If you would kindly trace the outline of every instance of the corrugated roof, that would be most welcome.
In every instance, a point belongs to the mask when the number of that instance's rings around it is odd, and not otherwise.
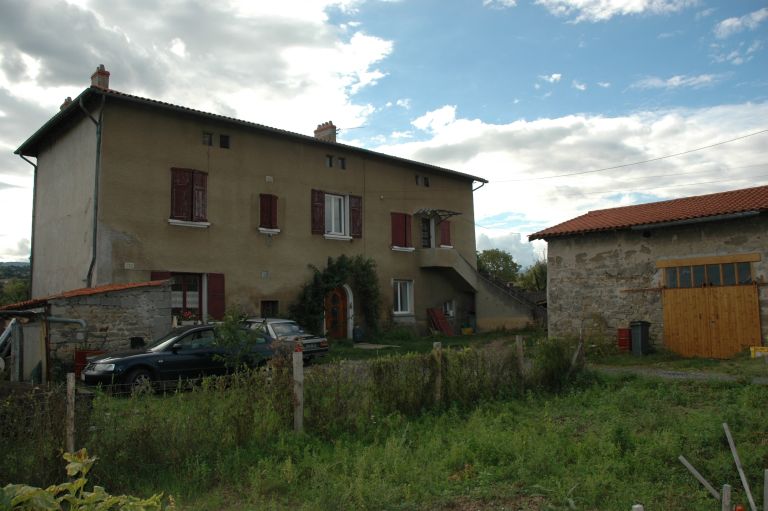
[[[768,185],[744,189],[624,207],[596,210],[530,235],[528,240],[543,239],[590,232],[625,229],[638,226],[658,224],[750,212],[768,212]]]
[[[144,287],[154,287],[166,284],[167,280],[157,280],[144,282],[106,285],[93,288],[83,288],[64,292],[48,296],[25,301],[0,307],[0,310],[22,310],[37,307],[45,304],[49,301],[57,299],[85,296]]]
[[[161,101],[128,94],[111,89],[103,89],[96,86],[91,86],[86,89],[65,108],[59,112],[47,122],[31,136],[16,150],[15,154],[36,157],[47,136],[58,128],[80,111],[80,101],[86,102],[98,96],[106,98],[113,98],[145,105],[189,114],[225,122],[260,131],[313,143],[341,147],[348,151],[362,153],[370,156],[397,161],[404,164],[415,166],[469,180],[487,183],[486,179],[468,174],[420,162],[344,144],[317,139],[317,138],[230,117],[198,110]]]

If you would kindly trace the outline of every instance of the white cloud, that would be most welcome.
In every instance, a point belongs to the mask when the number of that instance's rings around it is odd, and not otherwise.
[[[587,89],[587,85],[584,83],[580,82],[576,80],[572,80],[572,87],[580,91],[584,91]]]
[[[411,109],[411,100],[410,98],[407,98],[403,99],[399,99],[396,101],[396,105],[407,110]]]
[[[483,0],[483,6],[486,7],[501,9],[506,8],[511,8],[517,6],[517,0]]]
[[[746,30],[756,30],[760,24],[768,18],[768,6],[744,16],[728,18],[720,22],[715,26],[714,31],[717,38],[724,39],[736,33]]]
[[[721,76],[709,74],[694,76],[678,75],[665,79],[657,77],[647,77],[632,84],[630,88],[645,89],[667,89],[690,88],[699,88],[712,85],[722,78]]]
[[[456,109],[456,105],[447,105],[436,110],[425,113],[424,115],[412,121],[411,124],[415,127],[421,130],[426,131],[436,132],[449,125],[455,120]]]
[[[635,203],[639,200],[660,200],[752,186],[768,183],[768,165],[763,154],[768,134],[754,136],[713,149],[614,170],[549,179],[541,179],[551,176],[592,170],[646,160],[708,145],[763,129],[768,112],[768,102],[695,109],[673,109],[662,111],[643,111],[624,116],[574,115],[551,119],[519,120],[504,125],[457,117],[455,107],[447,106],[424,115],[423,124],[430,127],[430,138],[426,140],[399,141],[378,147],[380,151],[484,177],[490,181],[475,193],[475,221],[478,234],[493,239],[516,233],[528,234],[592,210]]]
[[[396,131],[391,133],[390,137],[395,140],[413,138],[414,135],[412,131],[408,130],[409,131]]]
[[[170,51],[176,55],[181,58],[187,58],[187,53],[186,46],[183,40],[178,38],[174,38],[171,42]]]
[[[556,83],[560,81],[562,77],[562,73],[552,73],[554,74],[546,75],[541,75],[540,74],[539,79],[545,81],[549,83]]]
[[[536,0],[536,4],[543,6],[556,16],[575,16],[574,21],[578,22],[585,21],[596,22],[608,20],[615,16],[643,14],[666,14],[673,13],[698,4],[698,0]]]
[[[529,243],[527,239],[523,239],[521,234],[512,232],[491,237],[481,232],[477,237],[476,244],[478,252],[491,249],[498,249],[503,250],[511,254],[515,262],[519,264],[523,267],[529,266],[535,263],[537,259],[533,244]]]
[[[611,83],[609,82],[597,82],[597,85],[602,88],[607,88],[611,87]]]

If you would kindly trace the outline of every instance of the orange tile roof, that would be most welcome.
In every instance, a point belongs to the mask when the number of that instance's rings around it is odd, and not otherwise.
[[[44,304],[51,300],[58,299],[92,295],[143,287],[151,287],[163,285],[168,280],[154,280],[154,281],[120,284],[110,284],[92,288],[84,288],[67,291],[45,297],[37,298],[0,307],[0,310],[23,310],[39,306]]]
[[[589,232],[625,229],[636,226],[666,223],[756,211],[761,212],[768,212],[768,185],[757,187],[651,203],[592,211],[580,216],[530,235],[528,240],[545,239]]]

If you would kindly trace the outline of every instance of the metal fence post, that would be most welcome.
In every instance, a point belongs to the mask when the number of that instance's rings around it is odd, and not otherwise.
[[[71,453],[75,452],[75,391],[76,379],[74,373],[67,373],[67,395],[66,418],[66,451]]]
[[[727,484],[724,484],[722,489],[721,500],[721,511],[731,511],[731,486]]]
[[[303,353],[301,344],[297,340],[297,346],[292,354],[294,389],[293,387],[294,415],[294,431],[300,432],[303,431],[304,405],[304,376]]]
[[[442,362],[442,342],[433,342],[433,357],[435,357],[436,366],[434,398],[435,402],[435,406],[439,406],[442,402],[443,373]]]
[[[641,504],[635,504],[634,506],[633,504],[631,511],[644,511],[644,506]]]

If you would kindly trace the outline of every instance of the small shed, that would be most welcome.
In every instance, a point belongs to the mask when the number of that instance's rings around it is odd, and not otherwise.
[[[172,327],[171,300],[171,284],[167,279],[147,282],[109,285],[74,290],[0,307],[0,319],[4,319],[4,327],[11,327],[0,347],[0,355],[7,358],[5,365],[13,380],[45,382],[58,379],[84,362],[86,355],[110,350],[123,349],[142,344],[165,334]],[[13,342],[18,348],[11,353]]]

